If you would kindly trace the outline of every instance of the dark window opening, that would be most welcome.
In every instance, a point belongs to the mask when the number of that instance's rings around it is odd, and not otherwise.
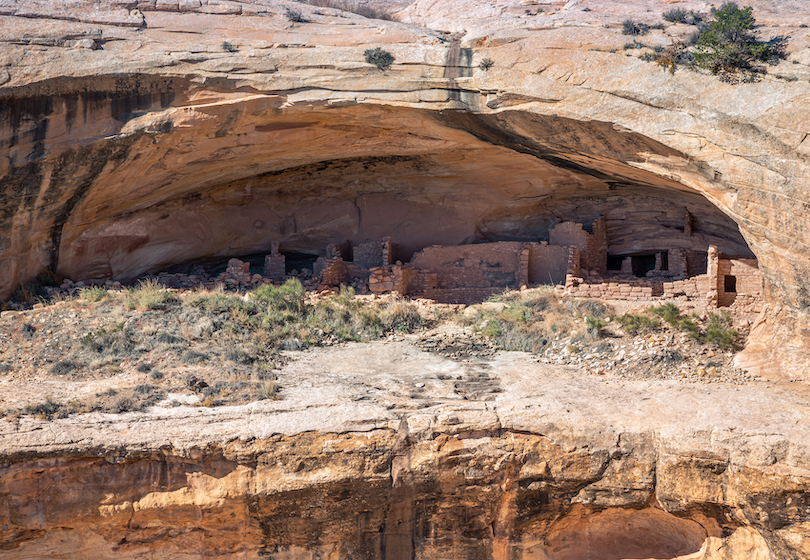
[[[637,277],[646,277],[647,272],[655,270],[656,259],[654,254],[650,255],[632,256],[632,268],[633,274]]]
[[[736,277],[732,275],[725,275],[724,280],[724,291],[727,293],[736,293]]]
[[[314,264],[318,257],[318,255],[307,253],[292,251],[281,251],[279,252],[285,256],[285,269],[288,274],[295,270],[299,272],[304,268],[307,268],[313,271]]]
[[[664,251],[662,252],[661,253],[661,266],[660,270],[663,271],[668,271],[669,269],[668,256],[668,252]]]
[[[624,259],[624,257],[618,256],[613,256],[607,255],[607,270],[614,271],[620,271],[621,269],[622,262]]]

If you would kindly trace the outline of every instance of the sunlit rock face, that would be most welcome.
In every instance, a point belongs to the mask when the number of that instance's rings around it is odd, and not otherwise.
[[[806,424],[794,421],[807,413],[803,399],[770,394],[758,387],[716,387],[653,382],[630,387],[606,386],[602,378],[558,370],[538,372],[540,366],[513,353],[484,365],[463,364],[423,354],[404,344],[373,343],[315,352],[288,372],[284,398],[243,407],[164,409],[145,414],[92,415],[49,422],[24,417],[17,428],[1,420],[0,537],[3,558],[105,559],[110,558],[266,558],[284,560],[320,557],[364,560],[449,558],[575,560],[583,559],[749,560],[803,558],[810,552],[808,537]],[[492,374],[489,380],[499,391],[449,403],[439,372],[455,374],[477,368]],[[400,392],[417,378],[427,386],[408,406]],[[745,410],[744,402],[758,401],[756,411]]]

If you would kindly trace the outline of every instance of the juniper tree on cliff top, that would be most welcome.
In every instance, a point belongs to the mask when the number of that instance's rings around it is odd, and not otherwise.
[[[718,9],[712,8],[713,20],[708,23],[708,27],[700,35],[697,41],[695,51],[695,60],[697,65],[717,75],[742,71],[759,72],[758,62],[773,62],[784,56],[783,50],[784,38],[777,38],[767,42],[758,41],[753,30],[755,23],[752,7],[748,6],[741,8],[734,2],[726,2]]]

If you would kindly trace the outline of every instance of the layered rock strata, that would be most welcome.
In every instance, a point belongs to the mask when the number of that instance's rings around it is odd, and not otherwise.
[[[809,553],[807,396],[757,383],[740,386],[647,382],[617,382],[536,363],[522,354],[501,354],[489,362],[458,363],[422,352],[406,343],[375,343],[309,353],[282,371],[285,400],[218,409],[156,408],[147,414],[89,415],[47,423],[26,417],[17,424],[0,422],[3,468],[0,474],[0,532],[4,558],[342,558],[619,559],[628,558],[744,560],[805,558]]]

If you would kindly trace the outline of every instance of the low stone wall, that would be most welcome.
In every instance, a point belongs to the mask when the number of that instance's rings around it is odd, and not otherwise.
[[[661,284],[642,279],[618,279],[606,281],[600,277],[591,277],[587,279],[577,278],[569,278],[566,289],[564,294],[582,297],[621,300],[646,300],[663,295],[663,289]]]
[[[677,280],[663,283],[663,296],[669,298],[676,298],[685,296],[689,298],[693,298],[706,297],[711,287],[711,278],[706,274],[681,280]]]
[[[458,288],[442,289],[439,288],[427,290],[417,296],[433,300],[437,303],[456,304],[470,305],[485,301],[492,296],[503,292],[505,288]]]

